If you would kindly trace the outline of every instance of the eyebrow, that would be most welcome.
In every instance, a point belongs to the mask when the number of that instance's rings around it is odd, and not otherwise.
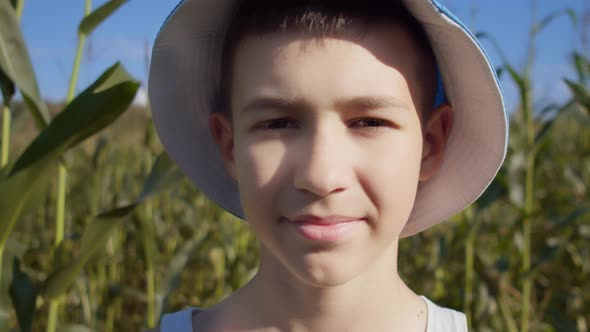
[[[407,109],[408,105],[404,102],[392,96],[386,95],[376,95],[372,96],[362,96],[338,99],[333,106],[335,109],[350,110],[360,109],[365,110],[370,110],[390,108],[398,108]],[[312,104],[301,98],[292,99],[277,97],[258,97],[249,102],[242,110],[242,112],[249,112],[254,110],[267,109],[271,109],[287,111],[309,111],[314,108]]]
[[[249,112],[254,110],[267,109],[271,109],[289,111],[303,110],[308,111],[313,108],[311,104],[302,99],[291,99],[276,97],[258,97],[249,102],[242,110],[241,113]]]
[[[348,99],[344,99],[338,100],[335,104],[336,109],[357,109],[370,110],[392,108],[398,108],[407,109],[408,105],[404,102],[399,99],[389,95],[376,95],[372,96],[363,96],[355,97]]]

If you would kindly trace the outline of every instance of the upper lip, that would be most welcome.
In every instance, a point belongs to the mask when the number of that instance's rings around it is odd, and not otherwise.
[[[306,214],[302,215],[298,215],[291,218],[284,218],[291,222],[300,223],[326,224],[333,224],[349,222],[359,220],[364,218],[338,215],[333,215],[323,216],[323,217],[311,214]]]

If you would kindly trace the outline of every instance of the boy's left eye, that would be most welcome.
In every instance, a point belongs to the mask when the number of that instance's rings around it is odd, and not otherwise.
[[[382,119],[376,118],[361,118],[353,121],[351,127],[359,127],[364,130],[378,130],[388,128],[386,127],[393,128],[400,128],[395,124],[390,121]]]
[[[368,118],[366,119],[361,119],[355,122],[356,123],[361,125],[364,127],[377,127],[382,126],[387,124],[386,121],[379,119]]]
[[[273,130],[286,129],[291,128],[295,125],[294,124],[292,120],[288,118],[276,118],[278,119],[273,119],[266,121],[263,122],[256,127],[258,127],[262,129]]]

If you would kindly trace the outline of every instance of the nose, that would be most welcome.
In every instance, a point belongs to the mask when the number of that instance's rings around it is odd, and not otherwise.
[[[350,152],[346,145],[346,139],[337,133],[339,131],[328,128],[316,128],[313,132],[300,140],[300,146],[296,158],[294,174],[294,184],[297,190],[309,192],[321,197],[324,197],[330,194],[346,190],[350,185],[352,170]]]

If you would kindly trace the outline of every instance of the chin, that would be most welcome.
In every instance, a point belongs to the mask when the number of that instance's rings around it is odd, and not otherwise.
[[[350,258],[346,259],[338,258],[329,253],[313,253],[305,256],[301,265],[296,267],[291,267],[291,273],[304,283],[310,286],[320,288],[327,288],[339,286],[347,283],[356,278],[364,269],[362,264],[354,264]]]

